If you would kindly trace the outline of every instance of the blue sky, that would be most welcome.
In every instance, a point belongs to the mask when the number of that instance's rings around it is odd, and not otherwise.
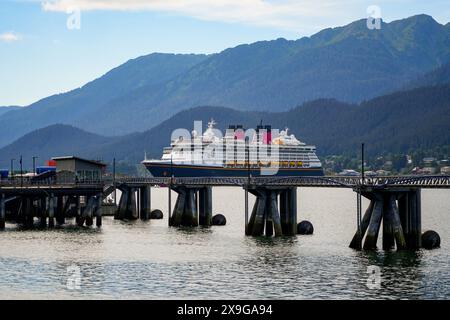
[[[44,97],[76,88],[100,76],[112,68],[138,56],[156,52],[189,53],[214,53],[239,44],[279,38],[294,39],[310,35],[324,28],[344,25],[358,19],[367,17],[367,8],[371,5],[377,5],[381,10],[381,17],[387,22],[421,13],[429,14],[439,22],[444,24],[450,21],[450,5],[448,0],[442,1],[391,0],[385,1],[328,0],[322,1],[302,0],[152,0],[0,0],[0,106],[11,105],[26,105]]]

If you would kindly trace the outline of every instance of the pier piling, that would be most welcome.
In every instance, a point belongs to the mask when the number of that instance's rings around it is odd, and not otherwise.
[[[84,209],[83,216],[84,217],[86,226],[91,226],[93,225],[94,207],[96,203],[96,198],[95,200],[94,196],[91,196],[87,197],[86,205]]]
[[[40,197],[38,201],[38,214],[40,223],[39,224],[41,228],[45,228],[47,225],[46,205],[46,197]]]
[[[374,200],[371,200],[369,207],[367,208],[363,217],[361,221],[360,230],[357,230],[350,244],[350,248],[356,249],[359,250],[362,248],[362,243],[363,237],[366,232],[367,228],[368,228],[371,217],[375,202]]]
[[[175,190],[178,194],[174,209],[171,220],[171,226],[175,226],[176,227],[181,225],[184,212],[185,205],[186,199],[186,192],[183,188],[179,188]]]
[[[1,230],[5,229],[6,211],[6,205],[5,194],[1,194],[0,197],[0,230]]]
[[[411,249],[413,250],[421,247],[421,215],[420,188],[398,189],[392,189],[385,188],[376,190],[365,190],[359,191],[365,197],[371,200],[369,207],[367,209],[361,222],[360,229],[355,234],[349,246],[355,249],[361,249],[361,244],[365,235],[363,250],[375,250],[377,247],[378,236],[382,222],[383,225],[382,238],[382,246],[383,250],[390,250],[394,248],[398,250]]]
[[[394,210],[392,200],[392,198],[395,203],[395,195],[387,195],[384,200],[383,216],[382,220],[383,228],[382,244],[383,250],[390,250],[395,247],[394,230]]]
[[[363,248],[366,250],[373,250],[377,248],[377,241],[383,214],[384,199],[382,197],[378,197],[375,202],[375,203],[367,231],[367,233]]]
[[[280,208],[281,226],[283,235],[287,235],[294,236],[297,232],[297,187],[293,187],[285,190],[281,191],[280,196]]]
[[[121,187],[122,195],[119,202],[119,206],[114,219],[125,220],[123,219],[130,220],[135,220],[139,218],[139,214],[137,208],[136,193],[138,189],[129,187]]]
[[[150,219],[151,211],[151,188],[150,186],[147,186],[139,188],[140,197],[139,198],[139,215],[141,220],[148,220]]]
[[[23,205],[23,210],[25,221],[25,226],[26,228],[30,228],[33,227],[34,218],[33,217],[33,209],[32,202],[30,197],[26,197],[23,199],[24,207]]]
[[[188,226],[192,227],[203,226],[212,226],[212,191],[211,187],[204,186],[195,187],[183,186],[171,187],[178,194],[174,209],[169,219],[169,226]]]
[[[95,201],[96,202],[95,204],[94,215],[96,219],[96,225],[97,227],[101,227],[102,225],[102,205],[103,199],[101,194],[100,194],[96,196]]]
[[[55,212],[55,200],[53,194],[48,198],[48,209],[47,207],[48,215],[48,224],[49,228],[53,228],[55,225],[55,218],[54,220]]]
[[[291,236],[296,235],[297,225],[297,208],[296,187],[291,187],[283,188],[249,187],[248,192],[252,193],[256,198],[246,229],[246,235],[259,236],[264,235],[268,237],[275,236]]]
[[[421,247],[421,193],[420,188],[403,193],[403,194],[399,200],[399,204],[400,218],[404,233],[405,236],[406,246],[411,249],[417,249]]]
[[[212,218],[212,188],[210,187],[200,188],[198,195],[199,201],[199,225],[204,226],[211,226]]]
[[[65,222],[65,214],[64,209],[65,211],[64,202],[64,198],[62,195],[58,195],[60,196],[57,196],[57,202],[55,215],[55,219],[58,225],[63,225]],[[67,204],[67,199],[66,202]]]

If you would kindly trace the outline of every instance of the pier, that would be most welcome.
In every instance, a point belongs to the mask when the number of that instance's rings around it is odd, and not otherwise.
[[[421,247],[421,189],[450,189],[450,176],[434,176],[352,177],[329,176],[321,177],[251,177],[177,178],[173,177],[161,178],[136,178],[128,177],[116,179],[105,178],[93,181],[85,180],[81,181],[59,178],[46,181],[32,181],[0,180],[0,229],[4,229],[6,220],[14,221],[27,227],[33,226],[35,218],[39,219],[39,226],[51,228],[65,223],[66,218],[74,218],[79,226],[92,226],[95,218],[97,228],[102,225],[102,203],[106,197],[117,190],[123,192],[115,213],[115,219],[128,220],[142,219],[147,220],[152,218],[151,199],[151,187],[165,187],[168,191],[168,224],[172,227],[184,226],[189,227],[208,227],[212,225],[212,188],[220,186],[241,188],[245,193],[245,234],[249,236],[293,236],[297,234],[297,188],[302,187],[335,188],[350,188],[357,194],[359,211],[361,203],[359,197],[364,197],[371,201],[363,216],[357,213],[356,231],[350,243],[350,247],[356,249],[375,250],[382,225],[382,246],[384,250],[392,250],[417,249]],[[248,194],[253,194],[256,198],[252,211],[249,212]],[[174,192],[177,198],[173,210],[171,198]]]

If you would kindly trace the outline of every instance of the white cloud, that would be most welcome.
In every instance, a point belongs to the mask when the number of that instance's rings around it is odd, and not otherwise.
[[[139,11],[145,10],[177,14],[203,20],[250,24],[283,28],[297,31],[318,18],[323,18],[333,21],[338,13],[343,14],[346,10],[344,4],[354,0],[330,0],[326,1],[308,0],[48,0],[42,2],[42,8],[46,11],[71,12],[75,9],[83,11],[104,10]]]
[[[21,38],[18,35],[12,32],[6,32],[1,34],[0,35],[0,41],[5,42],[12,42],[17,41]]]

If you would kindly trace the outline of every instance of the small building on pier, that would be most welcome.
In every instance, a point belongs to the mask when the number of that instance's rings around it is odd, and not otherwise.
[[[105,171],[107,165],[99,161],[85,159],[74,156],[65,156],[63,157],[56,157],[52,158],[56,163],[56,170],[57,174],[62,173],[71,173],[75,175],[76,179],[81,181],[92,180],[101,180],[102,176]]]

